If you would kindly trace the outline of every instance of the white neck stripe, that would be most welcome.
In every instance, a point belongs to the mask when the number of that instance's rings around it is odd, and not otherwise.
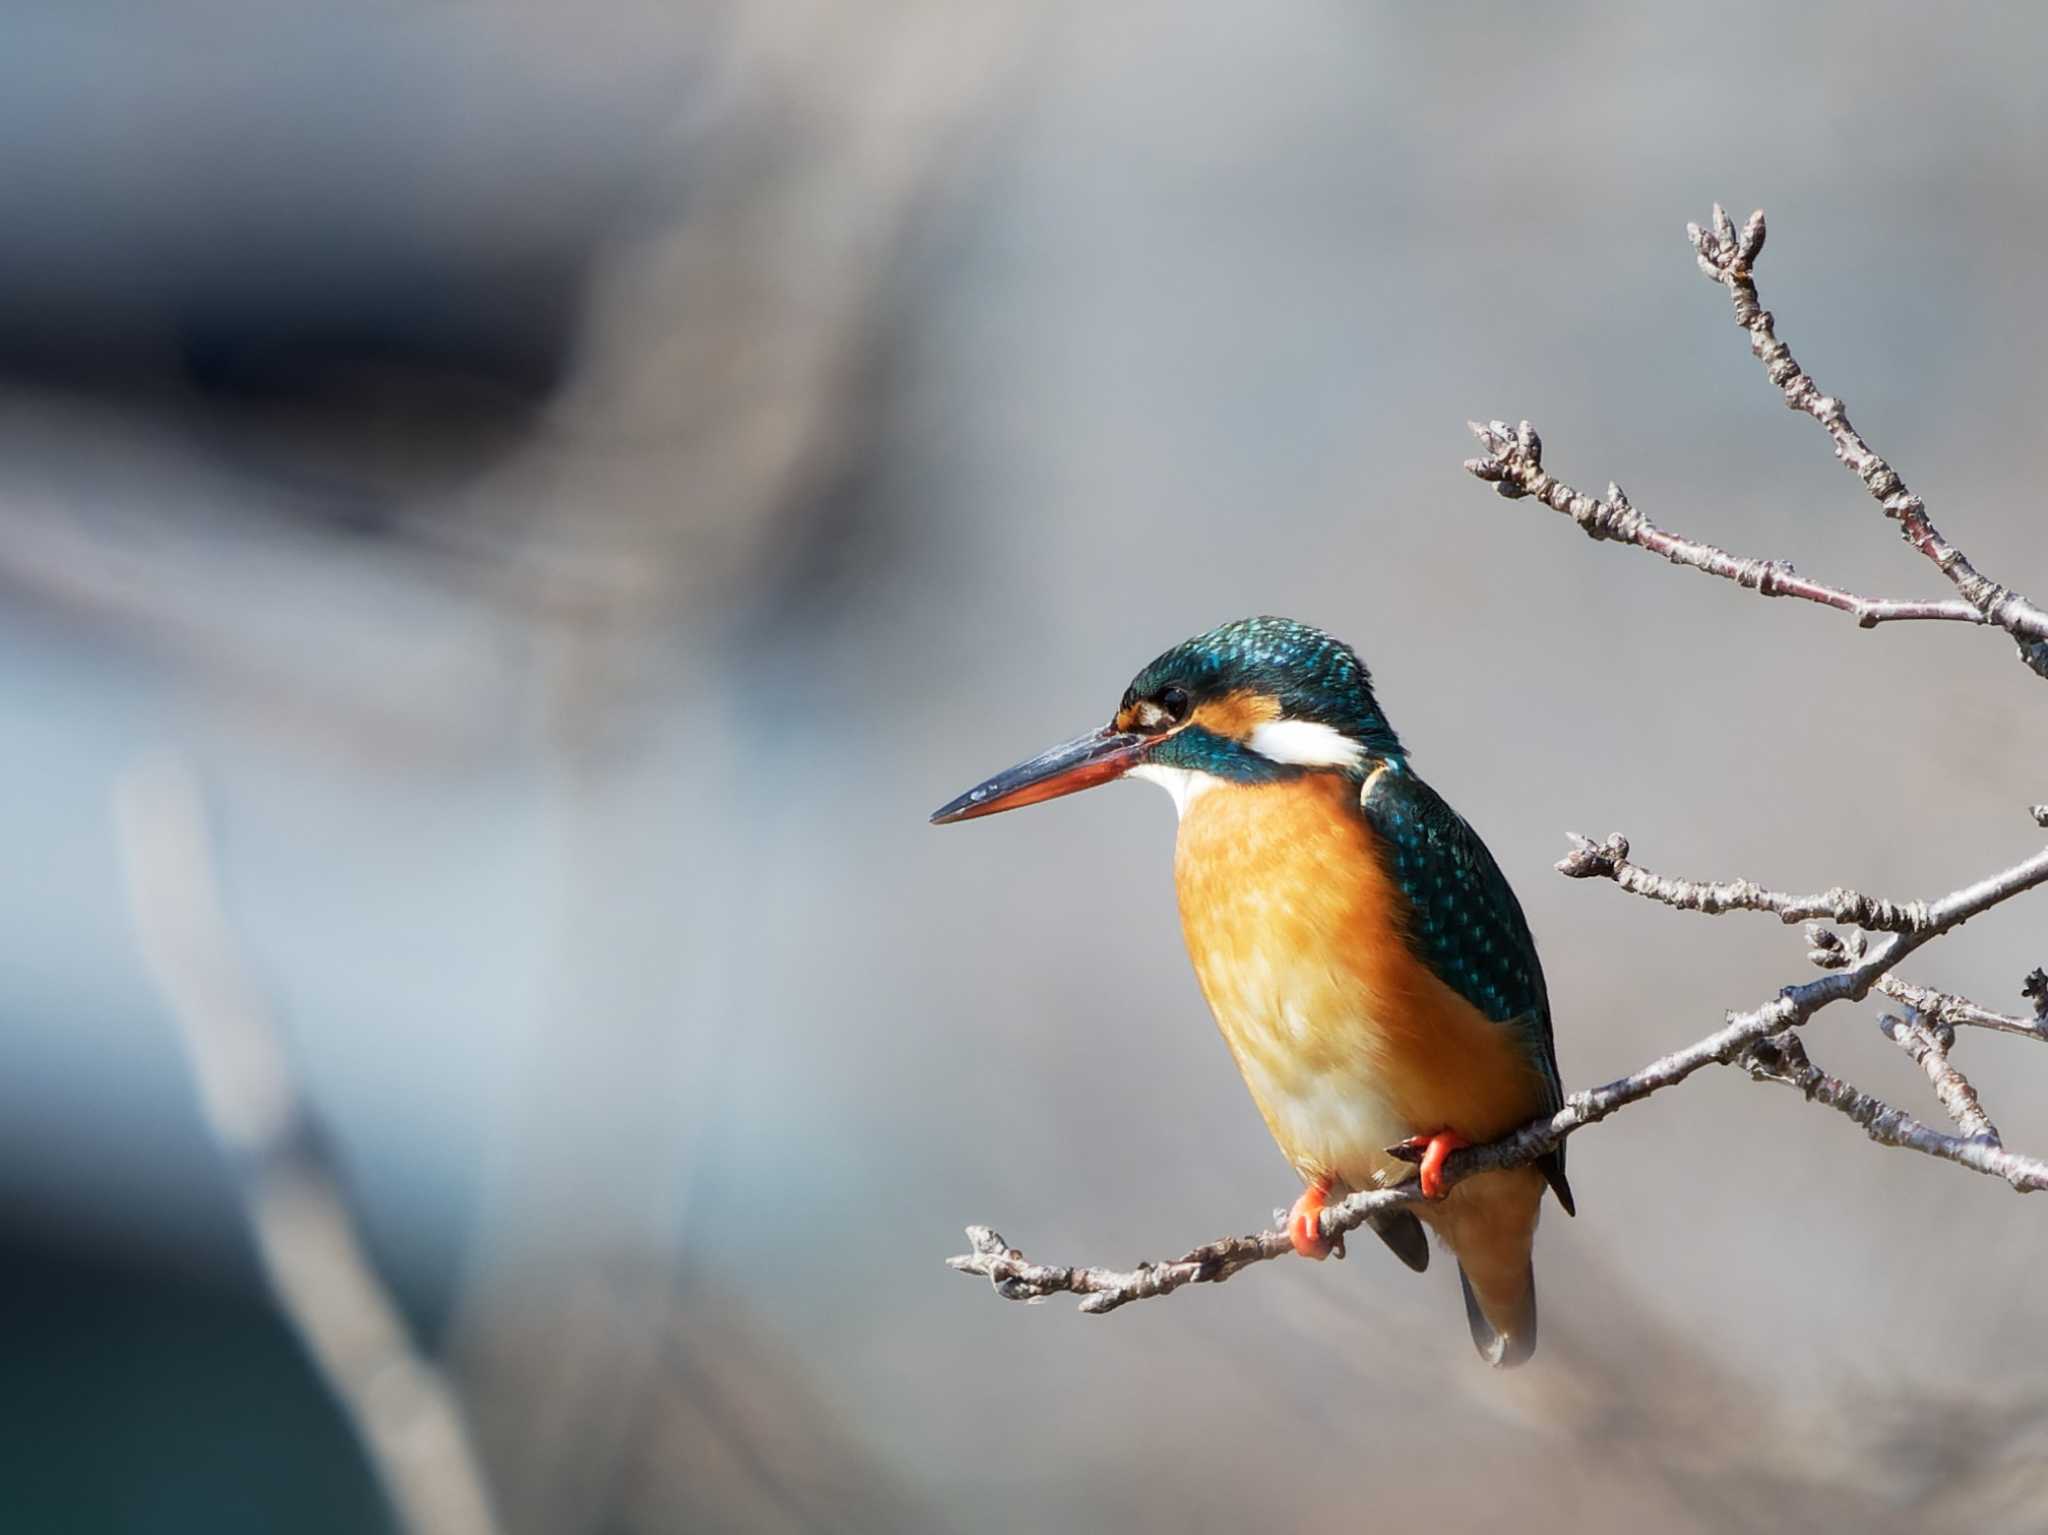
[[[1276,763],[1309,767],[1355,768],[1363,761],[1364,753],[1360,745],[1332,726],[1316,721],[1291,719],[1261,722],[1254,727],[1247,742],[1254,751]]]

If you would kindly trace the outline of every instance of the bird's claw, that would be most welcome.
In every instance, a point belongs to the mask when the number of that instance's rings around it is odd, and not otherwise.
[[[1298,1256],[1320,1261],[1330,1255],[1337,1247],[1321,1235],[1320,1218],[1326,1203],[1327,1185],[1311,1184],[1295,1202],[1288,1216],[1287,1232]]]
[[[1425,1198],[1434,1201],[1447,1197],[1449,1190],[1443,1179],[1444,1164],[1451,1152],[1473,1144],[1455,1131],[1446,1129],[1429,1135],[1417,1135],[1387,1150],[1398,1159],[1418,1165],[1421,1190]]]

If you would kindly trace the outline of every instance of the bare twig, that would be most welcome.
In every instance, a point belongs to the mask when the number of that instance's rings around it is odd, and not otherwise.
[[[1937,1097],[1966,1138],[2000,1142],[2000,1136],[1983,1109],[1972,1083],[1950,1063],[1948,1053],[1953,1044],[1953,1032],[1919,1020],[1887,1015],[1880,1022],[1881,1030],[1923,1068]]]
[[[2048,678],[2048,612],[2017,592],[1980,574],[1934,527],[1921,500],[1851,426],[1841,399],[1823,394],[1774,333],[1774,317],[1760,306],[1752,270],[1766,235],[1761,209],[1739,231],[1717,204],[1710,229],[1687,226],[1702,271],[1731,290],[1735,320],[1751,337],[1751,346],[1789,406],[1813,417],[1831,436],[1838,456],[1857,476],[1911,542],[1954,583],[1961,600],[1918,602],[1865,597],[1799,576],[1787,562],[1737,557],[1714,546],[1664,531],[1635,509],[1613,482],[1604,499],[1586,495],[1544,471],[1542,439],[1527,421],[1512,429],[1504,422],[1468,423],[1486,452],[1464,466],[1507,499],[1531,497],[1572,518],[1590,537],[1629,543],[1766,595],[1794,597],[1849,612],[1864,628],[1895,621],[1952,621],[1996,626],[2014,636],[2023,662]]]
[[[1625,890],[1679,909],[1717,915],[1727,911],[1770,912],[1787,924],[1823,919],[1872,931],[1909,932],[1925,925],[1929,911],[1923,902],[1893,903],[1837,886],[1817,895],[1795,896],[1767,889],[1748,881],[1702,882],[1656,875],[1629,861],[1630,842],[1617,834],[1598,844],[1572,833],[1575,849],[1554,867],[1569,878],[1608,878]]]
[[[1935,1131],[1917,1119],[1813,1065],[1798,1037],[1786,1032],[1760,1042],[1744,1061],[1755,1080],[1784,1084],[1801,1092],[1809,1099],[1837,1110],[1863,1127],[1871,1139],[1881,1144],[1922,1152],[2007,1181],[2017,1192],[2048,1190],[2048,1162],[2007,1151],[1993,1139],[1966,1139]]]
[[[1618,485],[1610,482],[1605,498],[1589,496],[1550,474],[1543,467],[1541,438],[1527,420],[1514,427],[1497,420],[1487,423],[1467,422],[1485,449],[1485,456],[1466,461],[1464,468],[1508,499],[1532,498],[1573,519],[1593,540],[1624,542],[1660,555],[1675,564],[1726,579],[1766,597],[1791,597],[1838,609],[1854,616],[1861,628],[1902,621],[1951,621],[1983,625],[1986,617],[1966,601],[1906,601],[1866,597],[1800,576],[1789,562],[1736,556],[1713,545],[1667,532],[1635,508]]]
[[[277,1303],[341,1403],[404,1528],[418,1535],[490,1535],[497,1527],[458,1404],[440,1371],[414,1348],[401,1313],[368,1259],[332,1157],[295,1085],[280,1032],[238,954],[219,902],[198,788],[177,762],[159,761],[133,768],[116,787],[115,807],[131,908],[145,962],[165,998],[195,1073],[203,1115],[241,1177],[248,1214]]]
[[[1166,1295],[1187,1284],[1221,1282],[1254,1263],[1293,1254],[1293,1245],[1286,1231],[1271,1230],[1207,1243],[1172,1261],[1142,1264],[1126,1272],[1097,1267],[1056,1267],[1029,1262],[987,1226],[970,1226],[966,1230],[974,1252],[947,1260],[952,1269],[988,1277],[1001,1297],[1017,1300],[1038,1300],[1060,1292],[1084,1296],[1080,1310],[1102,1315],[1132,1301]],[[1420,1199],[1419,1187],[1411,1181],[1397,1188],[1355,1194],[1324,1211],[1322,1231],[1332,1242],[1378,1213]]]
[[[1757,209],[1739,232],[1717,203],[1710,230],[1688,224],[1688,234],[1703,273],[1730,290],[1735,322],[1750,335],[1751,348],[1790,408],[1811,416],[1831,436],[1837,457],[1860,479],[1887,516],[1899,522],[1902,536],[1938,567],[1985,622],[2004,629],[2019,641],[2021,658],[2040,675],[2048,676],[2048,611],[1976,571],[1959,548],[1946,540],[1933,525],[1920,498],[1908,490],[1898,473],[1853,429],[1841,399],[1823,393],[1774,333],[1774,316],[1761,306],[1752,271],[1765,239],[1765,214]]]
[[[1617,833],[1597,844],[1571,833],[1575,848],[1555,865],[1557,871],[1571,878],[1608,878],[1628,892],[1680,909],[1715,915],[1734,910],[1770,912],[1786,923],[1808,922],[1809,959],[1823,969],[1839,969],[1864,958],[1862,938],[1847,939],[1818,925],[1817,918],[1875,931],[1911,931],[1926,920],[1927,909],[1922,902],[1893,903],[1836,886],[1819,895],[1793,896],[1760,887],[1751,881],[1699,882],[1656,874],[1629,860],[1630,841]],[[1872,988],[1943,1025],[1966,1025],[2048,1041],[2048,1010],[2030,1019],[1988,1010],[1964,997],[1913,984],[1888,973],[1879,977]],[[2034,979],[2031,975],[2022,993],[2031,997]]]
[[[1879,978],[1874,989],[1904,1004],[1929,1019],[1948,1025],[1963,1025],[2048,1041],[2048,1021],[2040,1018],[2027,1019],[1986,1009],[1966,998],[1913,984],[1895,976],[1887,975]]]
[[[1743,880],[1710,884],[1657,875],[1629,861],[1629,840],[1616,834],[1597,844],[1574,834],[1575,849],[1555,866],[1570,878],[1609,878],[1624,890],[1677,908],[1711,915],[1733,910],[1770,912],[1788,924],[1822,918],[1872,931],[1911,933],[1927,925],[1930,909],[1922,902],[1897,903],[1875,899],[1837,886],[1819,896],[1788,896]],[[1948,1060],[1951,1024],[1964,1023],[2048,1040],[2048,1024],[1993,1013],[1963,999],[1907,983],[1889,974],[1879,974],[1871,988],[1906,1003],[1915,1012],[1913,1019],[1883,1018],[1881,1029],[1925,1070],[1940,1100],[1967,1137],[1998,1137],[1969,1082]],[[1861,939],[1847,945],[1839,936],[1816,928],[1808,934],[1815,962],[1828,969],[1868,965],[1868,951]]]

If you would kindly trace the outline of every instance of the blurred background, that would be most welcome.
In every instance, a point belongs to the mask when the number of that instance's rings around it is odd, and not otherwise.
[[[1476,1363],[1447,1268],[1417,1278],[1367,1243],[1344,1265],[1289,1264],[1102,1319],[1008,1305],[942,1266],[979,1220],[1045,1261],[1130,1263],[1261,1224],[1297,1191],[1217,1040],[1180,947],[1165,796],[1130,786],[940,834],[925,814],[988,771],[1104,719],[1133,670],[1183,635],[1255,611],[1308,618],[1357,643],[1422,771],[1481,828],[1521,892],[1547,959],[1568,1085],[1613,1078],[1808,974],[1794,930],[1676,914],[1550,873],[1567,831],[1624,831],[1660,871],[1931,897],[2031,851],[2048,699],[2002,638],[1950,626],[1874,630],[1667,568],[1468,480],[1466,416],[1532,417],[1556,472],[1590,490],[1616,477],[1656,521],[1866,592],[1943,591],[1767,384],[1682,239],[1715,200],[1772,215],[1760,282],[1784,337],[1986,572],[2048,590],[2035,455],[2044,388],[2048,15],[1994,6],[1658,7],[1000,3],[996,0],[581,5],[12,2],[0,54],[0,887],[0,1439],[9,1530],[378,1532],[396,1527],[370,1461],[267,1282],[247,1207],[280,1169],[341,1177],[370,1260],[458,1401],[501,1528],[515,1532],[1343,1528],[2039,1530],[2048,1501],[2042,1214],[1991,1180],[1865,1143],[1845,1121],[1723,1071],[1632,1109],[1572,1144],[1581,1218],[1542,1231],[1543,1350],[1509,1378]],[[149,936],[188,921],[232,951],[193,968],[283,1044],[305,1106],[277,1145],[224,1144],[204,1033]],[[2039,900],[1972,922],[1910,972],[2006,1009],[2048,943]],[[2048,1055],[1994,1035],[1959,1050],[2016,1148],[2048,1149]],[[1808,1033],[1817,1059],[1925,1115],[1934,1102],[1865,1009],[1828,1012]],[[153,916],[133,807],[166,781],[197,786],[187,891]]]

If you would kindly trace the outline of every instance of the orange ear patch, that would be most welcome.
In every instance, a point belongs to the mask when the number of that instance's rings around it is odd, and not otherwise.
[[[1280,711],[1277,700],[1268,695],[1247,690],[1239,690],[1205,702],[1194,710],[1189,723],[1201,726],[1216,735],[1241,742],[1247,740],[1257,725],[1278,719]]]

